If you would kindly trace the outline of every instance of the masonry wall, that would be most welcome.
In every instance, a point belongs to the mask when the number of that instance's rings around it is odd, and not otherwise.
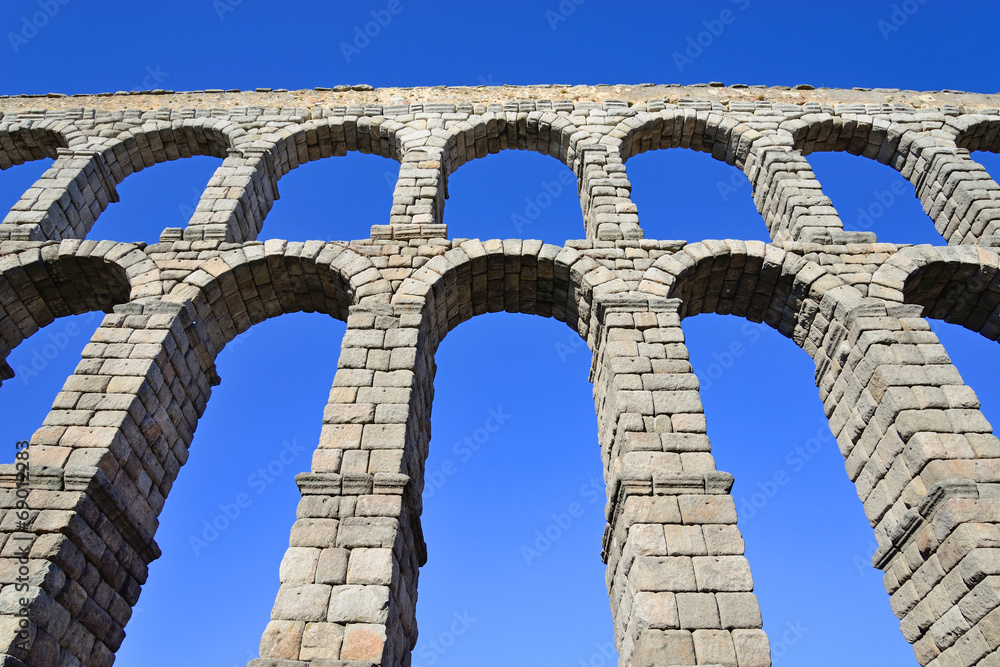
[[[925,318],[942,318],[996,340],[1000,335],[1000,187],[974,159],[974,151],[1000,152],[1000,116],[993,96],[941,94],[936,105],[880,102],[878,91],[699,89],[673,101],[656,88],[622,88],[614,99],[576,88],[577,100],[545,100],[548,89],[480,90],[455,103],[448,92],[411,90],[409,104],[385,103],[386,91],[350,91],[340,105],[324,89],[307,108],[278,92],[204,94],[220,106],[187,106],[189,95],[166,95],[156,107],[128,108],[128,98],[0,98],[0,169],[47,156],[56,161],[0,222],[0,359],[40,328],[65,315],[102,309],[106,314],[25,453],[31,465],[0,466],[0,652],[6,666],[111,665],[158,549],[156,524],[218,378],[213,360],[235,336],[263,320],[298,311],[320,312],[348,323],[310,471],[296,478],[302,497],[278,577],[281,583],[254,667],[406,666],[416,639],[417,579],[427,555],[420,525],[424,464],[430,444],[435,349],[452,328],[476,315],[502,310],[557,318],[579,334],[593,353],[592,375],[608,501],[602,554],[616,641],[622,667],[682,665],[770,666],[769,646],[731,496],[732,476],[715,468],[707,422],[679,323],[700,313],[729,314],[772,326],[814,359],[820,398],[880,548],[872,563],[883,572],[890,605],[920,665],[1000,665],[1000,443]],[[534,240],[450,239],[446,211],[449,176],[467,162],[510,149],[537,151],[563,163],[577,178],[582,238],[557,246]],[[691,148],[743,171],[772,242],[728,240],[694,243],[646,238],[627,174],[628,160],[642,151]],[[384,224],[354,243],[255,241],[278,197],[281,177],[307,161],[340,157],[350,151],[377,154],[402,163]],[[880,244],[872,232],[848,232],[809,165],[809,154],[831,149],[882,162],[907,177],[942,238],[941,247]],[[187,226],[164,230],[157,245],[99,240],[99,214],[117,200],[116,186],[136,171],[193,154],[222,159]],[[4,361],[0,380],[14,377]]]

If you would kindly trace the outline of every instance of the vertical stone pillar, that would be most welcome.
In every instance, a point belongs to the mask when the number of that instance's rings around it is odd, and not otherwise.
[[[56,398],[53,408],[27,448],[30,474],[26,484],[18,485],[17,470],[9,465],[0,467],[0,507],[5,511],[0,527],[0,665],[46,667],[54,665],[110,666],[125,634],[123,630],[148,574],[147,565],[160,555],[154,537],[163,503],[180,468],[187,459],[187,450],[213,385],[218,383],[206,336],[185,307],[168,303],[126,304],[107,316],[84,350],[83,359]],[[18,495],[18,487],[29,489],[27,498]]]
[[[744,171],[752,184],[754,203],[767,225],[772,240],[779,243],[787,240],[818,243],[873,243],[876,239],[874,232],[848,232],[843,230],[843,223],[831,200],[824,194],[811,166],[799,151],[778,143],[780,135],[763,136],[755,142],[744,165]]]
[[[99,215],[110,203],[117,202],[116,181],[101,152],[84,148],[58,148],[56,158],[52,165],[18,201],[0,224],[0,240],[30,240],[34,241],[84,238],[93,226]]]
[[[1000,188],[983,166],[971,158],[968,150],[956,147],[953,142],[928,134],[904,137],[893,164],[913,185],[924,210],[933,221],[938,232],[952,245],[985,242],[992,246],[1000,243],[997,238],[1000,233]]]
[[[599,326],[592,377],[599,420],[600,440],[609,495],[603,553],[620,660],[622,667],[711,664],[744,667],[770,667],[769,648],[739,530],[729,474],[715,470],[697,380],[690,365],[678,314],[679,300],[629,296],[601,300],[597,303]]]
[[[635,205],[631,200],[631,185],[627,177],[625,165],[620,155],[601,143],[578,146],[577,165],[581,205],[588,238],[596,240],[642,239],[643,235]]]
[[[250,662],[253,667],[330,667],[342,665],[406,666],[417,637],[415,606],[418,569],[427,559],[419,521],[423,471],[430,436],[429,421],[434,361],[420,327],[419,304],[353,306],[317,449],[314,453],[311,472],[296,477],[303,496],[280,572],[281,584],[271,617],[261,642],[260,659]]]
[[[975,392],[965,384],[917,306],[854,301],[834,305],[824,300],[817,316],[832,321],[817,356],[817,380],[833,432],[846,459],[846,466],[880,546],[872,562],[885,572],[884,583],[903,632],[921,664],[973,666],[1000,648],[1000,505],[994,490],[1000,482],[1000,443],[980,410]]]
[[[186,228],[167,228],[161,235],[161,241],[191,240],[223,240],[227,242],[243,242],[255,240],[261,230],[266,216],[279,196],[277,183],[279,177],[274,162],[273,147],[253,147],[243,149],[229,148],[229,155],[212,176]]]
[[[384,239],[407,240],[415,238],[447,238],[447,228],[443,221],[444,206],[447,195],[447,174],[443,149],[431,146],[421,146],[407,150],[403,153],[399,176],[395,187],[389,225],[373,225],[371,235],[373,239]]]

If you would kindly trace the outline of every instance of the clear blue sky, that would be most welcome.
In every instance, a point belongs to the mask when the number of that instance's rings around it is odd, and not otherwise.
[[[98,92],[148,88],[296,88],[361,83],[383,86],[566,83],[701,82],[1000,91],[995,32],[1000,10],[994,1],[908,0],[905,24],[888,31],[895,3],[847,1],[829,5],[741,0],[697,3],[562,1],[492,4],[399,1],[402,9],[362,50],[344,52],[358,28],[388,8],[388,0],[347,3],[183,0],[167,3],[72,0],[7,0],[0,16],[0,93]],[[429,474],[454,466],[455,474],[427,484],[424,524],[430,560],[420,575],[418,666],[538,664],[601,666],[612,632],[599,549],[603,524],[596,422],[587,375],[591,356],[566,326],[554,320],[498,313],[474,319],[452,332],[439,350]],[[161,557],[153,566],[117,663],[129,667],[241,665],[254,656],[278,586],[277,571],[298,500],[293,475],[308,468],[345,325],[325,316],[300,314],[268,321],[239,337],[217,360],[221,379],[160,520]],[[683,322],[694,365],[700,377],[717,466],[736,475],[735,496],[776,665],[821,667],[848,664],[913,665],[914,659],[890,611],[879,573],[869,566],[873,538],[822,413],[808,356],[773,330],[732,317],[700,316]],[[767,238],[746,184],[729,191],[733,168],[687,151],[662,151],[628,161],[645,235],[652,238]],[[583,235],[579,203],[571,190],[558,197],[531,226],[518,232],[510,219],[566,169],[552,158],[512,152],[469,163],[452,176],[445,218],[454,237],[534,237],[557,243]],[[264,238],[302,239],[366,238],[370,224],[386,222],[396,163],[356,154],[308,164],[280,180],[281,197],[265,223]],[[163,164],[134,175],[119,187],[120,201],[102,215],[90,238],[155,241],[164,226],[181,226],[219,160],[204,157]],[[99,318],[88,314],[55,322],[15,350],[9,360],[16,370],[51,352],[37,375],[22,374],[0,387],[0,437],[11,447],[37,428]],[[887,166],[837,153],[809,157],[850,229],[866,224],[858,214],[903,179]],[[992,422],[1000,403],[997,345],[961,328],[934,325]],[[904,181],[904,193],[871,228],[885,241],[943,243]],[[190,540],[241,492],[254,501],[232,525],[196,554]],[[47,166],[43,160],[0,173],[0,208],[8,208]],[[522,550],[575,502],[583,514],[530,563]],[[737,17],[690,63],[673,57],[728,8]],[[504,425],[469,457],[453,445],[482,427],[491,412],[503,414]],[[760,509],[743,502],[781,471],[789,481]],[[284,449],[295,456],[263,489],[251,476],[277,459]],[[449,642],[454,613],[470,618],[467,632]],[[26,24],[44,5],[53,15],[34,32]],[[975,155],[999,177],[997,155]],[[815,445],[809,461],[788,453]],[[725,357],[735,342],[742,354]]]

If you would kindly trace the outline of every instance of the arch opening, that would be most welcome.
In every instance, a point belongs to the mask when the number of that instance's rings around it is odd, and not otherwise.
[[[281,199],[275,202],[266,219],[257,240],[277,239],[338,241],[369,238],[372,225],[387,223],[392,205],[392,196],[401,165],[394,159],[373,155],[366,155],[355,151],[343,156],[331,157],[301,165],[282,176],[277,185]],[[359,200],[357,192],[368,192],[372,194]],[[352,202],[348,206],[337,202]]]
[[[449,199],[445,208],[444,220],[449,226],[449,235],[454,238],[531,238],[562,246],[567,240],[584,238],[586,232],[582,222],[576,176],[571,170],[552,158],[538,153],[506,150],[465,165],[448,178]]]
[[[21,198],[52,165],[54,160],[48,156],[42,158],[7,168],[0,175],[0,220],[17,205]]]
[[[703,313],[685,318],[682,325],[695,374],[699,379],[713,453],[719,470],[733,474],[736,479],[732,492],[761,610],[775,664],[825,664],[820,656],[833,655],[899,666],[913,664],[912,649],[900,633],[881,581],[882,573],[872,567],[871,559],[877,547],[854,486],[843,472],[844,460],[816,394],[813,361],[771,327],[736,317]],[[817,579],[816,571],[829,573]]]
[[[633,187],[633,199],[638,209],[641,223],[647,238],[665,239],[680,238],[693,242],[708,238],[758,240],[766,242],[770,240],[766,225],[754,205],[752,185],[740,169],[689,150],[668,150],[648,150],[631,158],[626,162]]]
[[[81,359],[81,354],[105,315],[97,309],[89,312],[61,317],[42,327],[9,354],[5,361],[13,373],[13,377],[4,380],[0,390],[0,438],[6,443],[29,440],[34,432],[41,427],[51,409],[65,409],[72,404],[72,394],[62,394],[66,378],[71,375]],[[0,455],[0,463],[12,463],[16,452],[12,446]]]
[[[874,232],[878,241],[900,244],[925,244],[940,245],[943,239],[923,210],[920,201],[914,195],[913,186],[897,171],[875,162],[842,152],[829,151],[810,154],[808,159],[824,189],[840,213],[845,231]]]
[[[150,565],[150,574],[126,630],[127,636],[116,656],[121,663],[167,667],[192,650],[217,665],[245,664],[258,655],[261,634],[267,624],[279,584],[279,569],[301,496],[294,480],[296,474],[308,470],[322,425],[322,416],[334,375],[345,324],[320,314],[292,313],[260,323],[231,340],[215,359],[223,383],[215,388],[192,441],[190,457],[175,482],[163,510],[156,538],[164,554]],[[174,633],[189,633],[192,626],[213,628],[223,616],[227,621],[224,636],[211,632],[197,633],[188,641],[152,654],[139,649]]]
[[[971,154],[972,159],[981,164],[989,173],[995,182],[1000,175],[1000,146],[994,151],[983,150],[976,151]]]
[[[133,174],[116,187],[120,200],[111,204],[103,213],[88,234],[88,238],[98,240],[106,239],[129,242],[138,241],[149,243],[157,243],[164,228],[186,225],[197,209],[199,200],[216,169],[222,162],[221,158],[202,155],[194,155],[186,158],[168,161]]]
[[[510,655],[530,654],[550,663],[616,664],[617,659],[599,546],[604,527],[605,491],[591,387],[587,379],[591,357],[584,342],[554,323],[503,313],[465,321],[438,347],[435,380],[442,389],[436,391],[432,418],[433,436],[426,465],[422,522],[429,562],[421,568],[417,614],[421,634],[413,654],[413,665],[500,664],[472,651],[484,641],[497,647],[496,657],[507,664]]]

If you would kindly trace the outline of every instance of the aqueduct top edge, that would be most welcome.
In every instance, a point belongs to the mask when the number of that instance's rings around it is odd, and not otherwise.
[[[852,104],[900,104],[918,108],[964,107],[966,112],[1000,108],[1000,93],[981,93],[952,90],[920,91],[891,88],[864,88],[842,89],[798,85],[793,87],[737,84],[726,86],[717,83],[688,85],[642,83],[610,85],[500,85],[401,87],[373,87],[369,85],[340,85],[298,90],[262,88],[247,91],[215,89],[196,91],[153,90],[71,95],[53,93],[0,96],[0,113],[14,113],[40,109],[72,109],[80,106],[113,112],[121,110],[123,98],[128,98],[128,107],[142,109],[196,107],[230,108],[244,106],[325,107],[345,105],[428,103],[485,104],[507,101],[554,100],[575,103],[619,101],[637,110],[645,110],[650,102],[678,103],[687,100],[706,100],[719,103],[765,101],[800,105],[811,102],[823,105]]]

